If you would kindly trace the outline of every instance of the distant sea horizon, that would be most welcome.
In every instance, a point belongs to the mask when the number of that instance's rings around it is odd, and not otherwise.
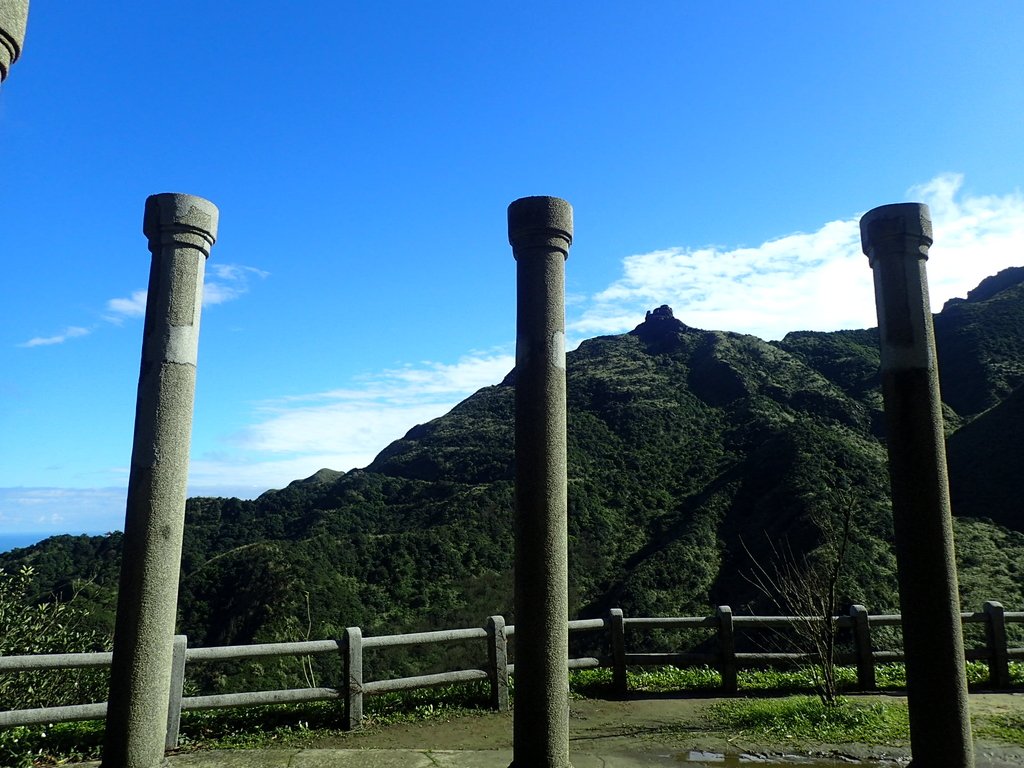
[[[67,535],[67,532],[54,532],[32,532],[0,533],[0,553],[4,553],[17,548],[27,547],[52,536]],[[92,532],[83,532],[87,535],[104,535],[108,531],[94,531]],[[70,534],[73,535],[82,535],[80,534]]]

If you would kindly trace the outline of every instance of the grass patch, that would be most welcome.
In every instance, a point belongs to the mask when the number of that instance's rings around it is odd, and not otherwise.
[[[792,738],[842,742],[863,741],[886,743],[907,739],[906,710],[901,704],[865,704],[843,700],[839,707],[824,709],[816,697],[796,696],[785,699],[735,700],[716,705],[711,715],[725,728],[774,739]],[[281,705],[183,713],[180,742],[184,749],[262,748],[305,744],[319,736],[338,737],[341,732],[342,705],[338,701],[292,705]],[[24,768],[100,758],[103,739],[103,721],[11,728],[0,731],[0,765]],[[443,720],[489,710],[489,693],[485,682],[366,697],[364,705],[365,722],[372,726],[429,720]],[[718,671],[709,667],[670,667],[629,669],[627,676],[631,692],[705,691],[713,694],[722,685]],[[763,692],[813,692],[813,677],[807,669],[745,669],[738,674],[740,691]],[[985,716],[975,723],[975,734],[1024,745],[1024,714]],[[600,698],[613,695],[611,669],[572,670],[569,685],[573,697]],[[877,664],[876,678],[879,689],[902,689],[906,684],[903,664]],[[971,687],[987,687],[989,670],[984,662],[969,662],[966,669]],[[856,686],[856,671],[846,666],[836,671],[844,691]],[[1010,662],[1011,686],[1024,686],[1024,662]]]
[[[737,673],[737,687],[742,691],[814,691],[818,686],[813,668],[806,666],[794,668],[743,669]],[[839,690],[856,688],[856,670],[851,667],[835,667],[835,674]]]
[[[997,739],[1010,744],[1019,745],[1024,745],[1024,714],[1018,713],[992,714],[979,719],[973,726],[975,736],[983,736]]]
[[[635,668],[627,670],[628,690],[638,692],[702,691],[713,692],[721,687],[721,676],[717,669],[706,666],[681,668],[667,666],[656,668]],[[737,676],[739,691],[776,692],[801,692],[817,690],[814,675],[810,667],[784,668],[740,669]],[[605,668],[570,671],[570,690],[575,695],[585,697],[603,697],[612,695],[612,670]],[[879,690],[897,690],[906,688],[906,675],[903,663],[886,663],[875,666],[876,685]],[[989,679],[988,664],[980,660],[966,663],[966,674],[970,688],[987,688]],[[857,674],[855,666],[836,667],[836,676],[841,691],[857,691]],[[1011,688],[1024,686],[1024,662],[1013,661],[1009,663]]]
[[[184,747],[211,749],[252,748],[301,744],[316,736],[337,736],[342,733],[343,705],[339,700],[295,705],[277,705],[239,709],[188,712],[183,715],[179,743]],[[376,726],[432,720],[445,720],[489,709],[489,688],[482,682],[370,696],[364,699],[364,726]],[[253,732],[253,722],[260,724],[260,732]]]
[[[876,664],[876,682],[879,689],[894,689],[905,688],[906,684],[905,666],[901,663]],[[965,668],[968,685],[972,688],[987,688],[989,684],[989,670],[987,662],[981,661],[968,661]],[[1024,662],[1010,661],[1009,666],[1010,687],[1016,687],[1024,686]]]
[[[56,765],[63,762],[92,760],[99,759],[102,746],[104,729],[102,720],[54,724],[43,726],[18,726],[0,731],[0,765],[16,768]]]
[[[665,666],[666,667],[631,669],[627,670],[627,683],[630,691],[637,692],[712,691],[721,686],[721,678],[718,671],[707,666],[684,668]],[[607,668],[572,670],[569,675],[571,695],[581,698],[597,698],[608,697],[613,694],[612,670]]]
[[[832,706],[824,706],[818,698],[809,696],[795,696],[782,699],[740,699],[722,702],[711,707],[708,713],[715,727],[731,730],[748,736],[769,738],[774,741],[809,740],[838,743],[862,742],[881,745],[905,742],[909,737],[909,724],[906,706],[901,703],[874,702],[864,703],[841,699]]]
[[[340,700],[292,705],[273,705],[232,709],[183,712],[178,745],[183,749],[252,749],[303,745],[318,736],[337,737],[345,732],[341,730],[343,711]],[[17,727],[0,731],[0,765],[15,768],[57,765],[64,762],[99,759],[102,750],[104,726],[103,720],[42,726]],[[480,682],[367,697],[364,704],[364,724],[383,725],[426,720],[444,720],[488,709],[488,687]]]
[[[650,692],[667,692],[675,690],[707,690],[721,687],[721,677],[719,671],[706,666],[687,668],[678,668],[669,666],[660,668],[649,668],[627,673],[628,684],[631,690]]]

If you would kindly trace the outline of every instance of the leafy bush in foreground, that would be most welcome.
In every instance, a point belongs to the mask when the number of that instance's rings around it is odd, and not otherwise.
[[[30,592],[35,573],[31,566],[22,566],[17,573],[11,574],[0,568],[0,656],[32,654],[110,651],[111,640],[88,627],[88,612],[78,606],[73,597],[69,600],[35,600]],[[84,669],[20,672],[0,675],[0,708],[11,710],[106,701],[109,671],[105,668]]]

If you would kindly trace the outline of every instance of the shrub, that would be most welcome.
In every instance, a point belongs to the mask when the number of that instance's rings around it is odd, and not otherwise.
[[[88,612],[76,605],[74,597],[66,601],[55,599],[38,601],[30,594],[34,573],[32,566],[24,566],[14,575],[0,569],[0,656],[34,654],[110,651],[111,639],[87,627]],[[106,668],[86,669],[48,670],[0,674],[0,708],[11,710],[106,701],[109,674]]]

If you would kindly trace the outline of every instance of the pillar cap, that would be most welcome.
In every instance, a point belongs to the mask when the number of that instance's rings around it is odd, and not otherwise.
[[[923,255],[927,256],[927,249],[933,242],[931,221],[929,207],[923,203],[897,203],[877,207],[867,212],[860,220],[862,251],[871,259],[873,251],[881,249],[883,243],[897,239],[904,242],[907,238],[913,238],[919,241],[918,248]]]
[[[29,0],[0,0],[0,82],[5,80],[13,63],[20,57],[25,35],[29,5]]]
[[[521,248],[553,248],[561,251],[567,256],[573,237],[573,208],[567,201],[556,197],[540,196],[533,196],[517,199],[508,206],[508,237],[514,251]]]
[[[209,250],[216,240],[219,218],[219,210],[213,203],[203,198],[191,195],[178,193],[160,193],[148,197],[145,205],[143,232],[150,242],[150,249],[158,248],[165,240],[175,239],[175,235],[184,236],[186,242],[202,249],[209,257]]]

